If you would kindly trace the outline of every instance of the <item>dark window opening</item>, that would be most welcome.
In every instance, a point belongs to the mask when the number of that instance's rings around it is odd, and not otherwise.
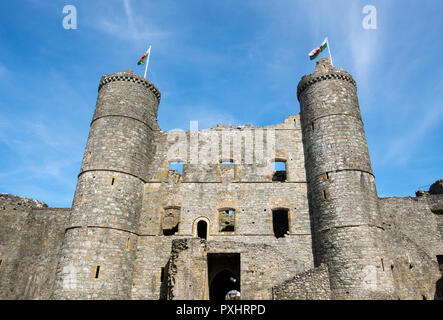
[[[443,215],[443,209],[435,209],[431,210],[434,214],[441,215]]]
[[[96,269],[95,277],[96,279],[99,278],[100,268],[100,266],[97,266]]]
[[[329,199],[329,193],[327,189],[322,189],[321,192],[322,200],[324,201],[328,201]]]
[[[161,267],[160,286],[160,292],[159,299],[162,300],[167,300],[168,298],[168,276],[169,262],[163,267]]]
[[[272,181],[277,182],[285,182],[287,179],[287,175],[286,162],[284,161],[276,161],[272,162],[272,169],[274,172],[272,177]]]
[[[0,267],[2,264],[2,259],[0,259]]]
[[[170,162],[169,166],[169,170],[174,170],[181,174],[182,176],[183,172],[183,162],[177,161],[175,162]]]
[[[114,185],[115,181],[115,178],[112,178],[111,185]]]
[[[163,235],[167,236],[171,236],[178,232],[178,223],[176,226],[170,229],[163,229]]]
[[[287,235],[289,231],[289,221],[288,210],[274,210],[272,213],[273,227],[273,231],[276,238],[280,238],[285,237],[286,233]]]
[[[230,253],[220,254],[208,253],[208,273],[209,295],[210,300],[220,301],[229,300],[231,299],[226,296],[234,296],[239,297],[240,293],[240,254],[236,253]]]
[[[207,239],[207,222],[202,220],[197,223],[197,235],[198,237],[203,239]]]
[[[311,122],[311,129],[313,132],[315,128],[314,123],[315,122]]]
[[[381,258],[382,270],[385,271],[384,264],[383,258],[382,260]]]
[[[231,158],[230,160],[224,161],[220,161],[220,164],[223,165],[234,165],[234,162]]]
[[[440,272],[442,276],[437,282],[436,285],[435,300],[443,300],[443,255],[439,255],[438,254],[437,259],[439,266]]]
[[[235,230],[235,210],[233,209],[223,209],[219,211],[219,232],[234,232]]]
[[[180,221],[180,216],[181,208],[176,206],[169,206],[164,208],[164,211],[162,223],[162,229],[163,235],[167,236],[171,236],[178,232],[179,225]]]
[[[161,270],[161,274],[160,281],[163,283],[165,279],[165,267],[162,267]]]

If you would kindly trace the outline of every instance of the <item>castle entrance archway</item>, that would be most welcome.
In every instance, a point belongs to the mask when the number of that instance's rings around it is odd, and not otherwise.
[[[209,295],[209,299],[219,301],[225,300],[225,298],[228,292],[234,290],[241,292],[240,281],[240,253],[228,253],[224,254],[216,253],[208,253],[208,273]]]

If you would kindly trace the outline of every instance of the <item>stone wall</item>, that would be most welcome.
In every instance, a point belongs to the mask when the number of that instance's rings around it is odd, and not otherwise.
[[[61,244],[64,236],[64,226],[69,216],[70,209],[47,208],[46,204],[30,199],[8,195],[0,194],[0,299],[49,299],[52,293],[55,277],[55,272],[60,255]]]
[[[438,207],[442,203],[443,195],[427,195],[415,198],[410,197],[400,198],[383,198],[379,200],[379,206],[383,219],[383,225],[388,236],[389,260],[384,260],[384,268],[393,274],[397,298],[402,299],[434,299],[437,282],[441,277],[437,260],[437,255],[443,255],[443,241],[439,230],[441,219],[430,209]]]
[[[297,275],[290,279],[283,282],[283,283],[273,287],[272,292],[272,300],[329,300],[331,297],[331,293],[327,265],[323,264],[318,267]]]

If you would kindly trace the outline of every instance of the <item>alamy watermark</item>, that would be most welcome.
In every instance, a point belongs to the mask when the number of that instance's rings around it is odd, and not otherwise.
[[[363,28],[367,30],[373,30],[377,29],[377,10],[375,6],[371,5],[366,5],[363,9],[362,13],[367,15],[363,18],[362,24]]]
[[[75,6],[73,5],[65,5],[63,9],[63,14],[67,15],[65,16],[64,17],[62,23],[64,29],[68,30],[72,29],[76,30],[77,28],[77,10]]]

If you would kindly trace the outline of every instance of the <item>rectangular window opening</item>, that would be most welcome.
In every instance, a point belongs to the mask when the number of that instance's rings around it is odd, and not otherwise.
[[[169,166],[169,170],[174,170],[178,172],[178,173],[182,175],[183,173],[183,162],[179,161],[174,161],[176,162],[170,162]]]
[[[273,230],[275,238],[282,238],[286,236],[289,232],[289,214],[288,210],[273,210],[272,213]]]
[[[222,161],[221,160],[220,165],[234,165],[234,161],[231,159],[231,160],[226,161]]]
[[[274,172],[272,177],[272,181],[277,182],[284,182],[287,180],[287,176],[286,161],[275,161],[273,162],[272,163],[272,169]]]
[[[219,232],[234,232],[235,230],[235,210],[233,209],[224,209],[219,211]]]
[[[115,178],[112,178],[111,185],[114,185],[115,181]]]

